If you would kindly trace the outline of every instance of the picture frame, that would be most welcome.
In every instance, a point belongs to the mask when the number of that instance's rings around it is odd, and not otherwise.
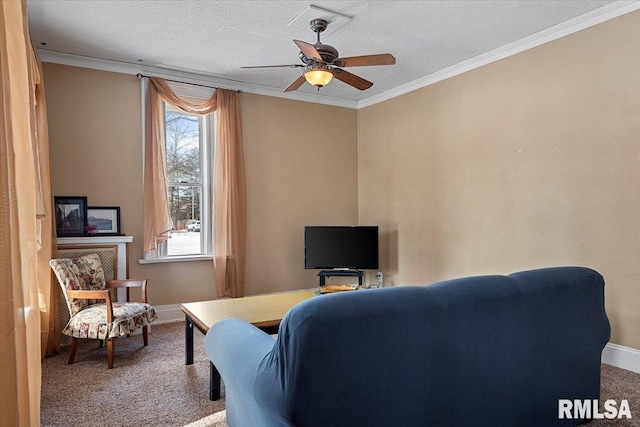
[[[91,234],[110,235],[121,235],[120,224],[120,207],[106,207],[102,206],[100,207],[87,207],[87,233]]]
[[[87,196],[54,196],[54,206],[56,222],[56,231],[58,237],[62,237],[81,236],[85,235],[85,231],[87,223]]]

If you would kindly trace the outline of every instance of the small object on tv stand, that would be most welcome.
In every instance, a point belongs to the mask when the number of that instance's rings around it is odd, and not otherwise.
[[[323,270],[318,273],[319,279],[320,287],[324,286],[326,277],[337,276],[343,276],[358,277],[358,286],[361,287],[363,282],[363,272],[359,270]]]
[[[359,288],[358,285],[342,285],[339,284],[335,285],[327,285],[321,286],[317,292],[319,294],[333,293],[337,292],[350,291],[356,290]]]

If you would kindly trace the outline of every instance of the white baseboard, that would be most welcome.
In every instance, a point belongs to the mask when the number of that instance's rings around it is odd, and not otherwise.
[[[620,368],[635,372],[640,373],[640,350],[635,349],[615,344],[609,343],[605,346],[602,355],[602,363],[608,364]]]
[[[170,323],[180,321],[184,321],[185,319],[184,313],[180,309],[181,304],[169,304],[167,305],[154,305],[154,308],[159,318],[153,324],[159,324]]]

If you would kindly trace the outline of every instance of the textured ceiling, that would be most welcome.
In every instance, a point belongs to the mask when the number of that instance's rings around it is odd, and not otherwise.
[[[317,1],[312,3],[304,1],[91,1],[27,0],[31,39],[39,49],[205,74],[220,81],[240,82],[280,91],[299,76],[300,69],[284,68],[253,70],[240,69],[241,66],[300,63],[293,38],[315,43],[315,35],[310,29],[287,25],[311,4],[352,17],[349,21],[331,34],[322,37],[322,42],[336,47],[342,57],[390,52],[396,57],[397,65],[349,68],[352,72],[375,83],[371,89],[360,91],[336,80],[322,89],[320,95],[354,101],[358,101],[387,92],[487,52],[506,46],[584,14],[621,7],[631,2],[559,0],[531,1]],[[311,94],[317,91],[306,83],[300,90]]]

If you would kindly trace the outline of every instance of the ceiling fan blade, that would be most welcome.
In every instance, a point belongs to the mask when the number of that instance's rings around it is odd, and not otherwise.
[[[241,68],[245,69],[266,68],[294,68],[303,67],[306,65],[300,64],[292,64],[288,65],[276,65],[256,66],[244,66],[239,68]]]
[[[312,58],[317,60],[319,61],[323,61],[322,57],[320,55],[316,49],[313,45],[299,40],[293,40],[294,42],[305,56],[308,58]]]
[[[306,82],[304,75],[302,75],[299,77],[286,88],[285,87],[284,92],[288,92],[296,90]]]
[[[365,90],[371,87],[373,83],[362,78],[356,75],[340,69],[334,69],[333,72],[335,78],[344,82],[360,90]]]
[[[396,60],[394,56],[390,54],[378,54],[374,55],[369,55],[340,58],[336,59],[333,64],[337,66],[344,67],[366,66],[385,65],[392,65],[396,63]]]

